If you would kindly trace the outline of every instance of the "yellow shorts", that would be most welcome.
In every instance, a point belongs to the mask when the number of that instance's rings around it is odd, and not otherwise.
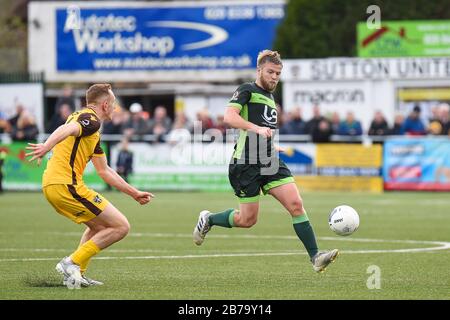
[[[104,211],[106,207],[110,202],[100,194],[91,189],[88,188],[84,185],[72,185],[56,184],[54,185],[48,185],[43,188],[43,192],[46,198],[55,209],[59,213],[77,223],[81,223],[89,221],[97,216]]]

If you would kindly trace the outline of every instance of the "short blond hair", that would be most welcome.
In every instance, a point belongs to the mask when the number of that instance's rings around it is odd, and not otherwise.
[[[103,84],[95,84],[89,87],[87,91],[86,92],[86,102],[88,105],[100,102],[99,99],[105,96],[109,96],[110,92],[111,89],[112,91],[112,88],[110,84],[105,83]]]
[[[257,59],[257,67],[259,67],[264,64],[268,62],[270,62],[277,65],[282,65],[281,57],[279,53],[277,51],[267,50],[267,49],[260,52],[259,53]]]

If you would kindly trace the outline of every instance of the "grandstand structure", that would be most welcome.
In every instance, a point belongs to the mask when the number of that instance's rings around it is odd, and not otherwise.
[[[118,98],[121,110],[112,122],[104,125],[102,137],[110,162],[114,167],[123,137],[130,140],[130,149],[137,154],[134,173],[130,179],[141,187],[152,185],[163,190],[229,190],[225,173],[236,134],[223,122],[224,109],[238,84],[254,80],[257,54],[261,50],[274,47],[278,29],[286,17],[290,2],[282,0],[240,1],[172,1],[166,2],[144,1],[82,1],[69,3],[54,1],[21,1],[26,14],[28,33],[27,73],[3,73],[0,79],[0,102],[2,147],[13,155],[6,162],[5,189],[39,189],[40,169],[31,169],[23,165],[20,151],[26,140],[43,141],[64,119],[65,112],[82,108],[86,87],[93,82],[111,82]],[[380,191],[393,189],[450,190],[447,174],[450,146],[449,142],[450,62],[445,36],[450,24],[448,20],[418,21],[385,21],[375,30],[362,20],[356,24],[358,57],[334,57],[310,59],[285,58],[280,89],[275,93],[278,103],[279,127],[278,142],[290,151],[281,156],[293,169],[299,180],[312,182],[302,184],[305,189],[343,189]],[[22,109],[28,114],[28,127],[15,135],[8,121],[18,116]],[[93,180],[102,187],[101,180]]]

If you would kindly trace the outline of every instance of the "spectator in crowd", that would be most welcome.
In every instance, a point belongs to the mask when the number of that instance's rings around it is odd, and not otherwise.
[[[420,118],[421,109],[419,105],[415,105],[412,111],[404,122],[402,128],[402,132],[403,132],[408,135],[425,135],[426,131],[425,126]]]
[[[326,120],[327,121],[321,114],[320,109],[318,105],[314,105],[313,108],[313,116],[306,124],[306,133],[311,134],[314,132],[317,132],[317,130],[319,126],[319,124],[322,120]]]
[[[181,110],[176,112],[174,121],[170,132],[166,140],[168,142],[171,144],[175,144],[179,142],[186,142],[190,141],[193,128],[191,121],[187,117],[184,112]]]
[[[121,112],[120,112],[122,116],[121,123],[122,121],[122,133],[124,133],[125,129],[125,125],[129,122],[130,122],[132,117],[132,113],[127,109],[121,109]]]
[[[281,113],[279,112],[278,111],[277,116],[279,120],[277,124],[277,128],[279,129],[279,134],[284,135],[290,134],[288,129],[286,125],[292,118],[292,113],[291,111],[287,112],[281,111]]]
[[[72,111],[72,112],[77,109],[78,105],[77,106],[76,100],[73,93],[73,89],[70,85],[66,84],[63,88],[63,92],[62,96],[57,99],[55,106],[55,114],[59,112],[60,107],[65,104],[69,105],[69,106]]]
[[[216,118],[216,122],[214,126],[215,129],[219,130],[223,137],[225,138],[226,132],[226,130],[230,127],[226,125],[224,121],[224,115],[218,115]]]
[[[21,115],[25,110],[24,106],[22,104],[18,103],[16,105],[16,114],[8,120],[9,124],[11,128],[11,129],[15,127],[16,127],[18,120]]]
[[[208,110],[205,108],[197,112],[197,121],[195,121],[194,126],[194,131],[195,133],[199,132],[203,133],[207,130],[213,128],[214,128],[214,124],[211,118],[210,118]]]
[[[431,135],[433,135],[437,136],[442,134],[443,132],[442,124],[438,120],[434,120],[428,124],[427,132]]]
[[[435,135],[450,135],[450,122],[449,115],[450,111],[450,107],[447,103],[443,103],[433,108],[435,111],[434,116],[430,120],[428,128],[428,133]]]
[[[311,134],[312,142],[317,143],[325,143],[330,141],[331,136],[333,133],[331,127],[331,125],[329,121],[325,119],[322,119],[318,124],[318,125],[314,127],[313,131]]]
[[[51,133],[57,129],[60,125],[64,124],[73,111],[70,106],[70,105],[65,103],[60,106],[58,110],[53,116],[48,127],[47,132],[47,133]]]
[[[284,111],[282,107],[279,103],[276,103],[277,115],[277,125],[280,130],[283,126],[288,120],[288,116]]]
[[[394,118],[394,122],[393,126],[390,131],[390,134],[393,135],[402,135],[404,134],[403,129],[404,118],[402,114],[396,114]]]
[[[226,132],[229,127],[225,122],[224,119],[224,115],[218,115],[215,122],[213,122],[213,127],[206,130],[205,129],[203,141],[206,142],[213,142],[217,141],[221,142],[221,141],[225,142],[227,138],[226,136]]]
[[[14,141],[35,141],[39,132],[34,119],[32,115],[24,110],[21,114],[17,121],[16,126],[12,128],[11,137]]]
[[[10,132],[11,130],[11,126],[4,113],[0,111],[0,134]]]
[[[430,123],[436,120],[439,120],[440,116],[439,115],[439,105],[436,105],[432,107],[430,111],[431,111],[431,114],[428,120],[429,120],[429,124]]]
[[[129,110],[131,114],[130,119],[125,123],[124,128],[124,134],[128,137],[135,135],[143,136],[148,130],[148,128],[146,122],[142,116],[141,113],[143,110],[143,106],[139,103],[132,103]]]
[[[341,135],[353,136],[357,136],[362,135],[362,127],[360,121],[356,120],[353,112],[349,111],[347,114],[346,119],[340,123],[339,130],[338,134]]]
[[[0,193],[3,193],[3,183],[2,185],[3,179],[3,166],[6,159],[7,153],[5,149],[4,148],[0,148]]]
[[[446,103],[442,103],[439,107],[439,119],[441,123],[442,127],[442,135],[450,135],[450,106]]]
[[[172,121],[171,120],[167,115],[167,111],[165,107],[160,105],[156,107],[154,113],[154,117],[149,120],[148,125],[148,129],[147,133],[156,135],[158,141],[161,141],[162,137],[170,131],[172,125]]]
[[[121,143],[121,149],[118,155],[117,161],[116,164],[116,171],[128,184],[128,177],[133,171],[133,153],[129,151],[128,146],[128,139],[124,138]]]
[[[191,132],[192,130],[192,124],[185,114],[184,111],[177,111],[175,115],[175,119],[172,126],[172,130],[181,129],[186,129]]]
[[[163,125],[162,123],[156,123],[153,128],[153,130],[152,134],[156,136],[155,142],[164,142],[165,140],[165,135],[168,133],[166,129]]]
[[[379,110],[375,112],[374,118],[370,125],[368,133],[368,135],[375,136],[382,136],[389,135],[389,128],[384,116],[381,111],[379,111]]]
[[[102,133],[105,134],[113,134],[115,135],[122,134],[124,125],[127,120],[130,118],[126,116],[129,112],[126,110],[120,109],[112,114],[112,120],[110,121],[105,121],[103,125],[103,129]]]
[[[294,135],[305,134],[306,132],[306,125],[305,121],[303,121],[301,114],[301,110],[298,106],[288,113],[289,114],[288,119],[280,129],[280,134],[287,134]]]
[[[332,113],[331,118],[331,128],[333,133],[336,134],[339,132],[339,128],[341,120],[340,119],[339,113],[335,111],[335,112]]]

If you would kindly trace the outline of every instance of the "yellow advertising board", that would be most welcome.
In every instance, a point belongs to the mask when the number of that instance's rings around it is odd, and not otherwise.
[[[382,167],[382,146],[377,144],[366,146],[359,144],[343,144],[333,143],[331,144],[317,144],[316,165],[318,167],[356,167],[360,168],[369,167]]]
[[[372,177],[338,176],[295,176],[295,181],[301,192],[306,191],[358,191],[383,192],[383,181],[382,177]]]
[[[412,101],[435,100],[450,100],[450,87],[445,87],[441,88],[426,88],[420,89],[416,88],[400,89],[397,91],[398,97],[401,101]]]
[[[384,187],[381,171],[383,163],[383,146],[378,144],[368,145],[345,143],[329,143],[325,144],[299,144],[291,146],[293,151],[290,155],[282,156],[283,161],[287,164],[295,178],[300,191],[355,191],[382,192]]]

